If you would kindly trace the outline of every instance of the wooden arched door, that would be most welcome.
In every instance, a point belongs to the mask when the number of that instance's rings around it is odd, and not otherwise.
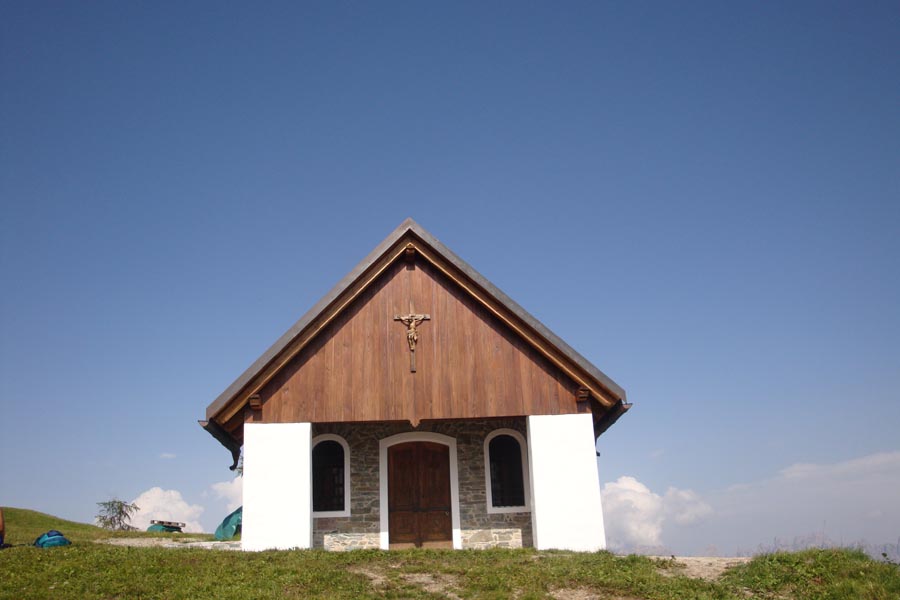
[[[388,474],[389,542],[391,548],[414,547],[452,547],[451,495],[449,447],[445,445],[431,442],[406,442],[388,447]]]

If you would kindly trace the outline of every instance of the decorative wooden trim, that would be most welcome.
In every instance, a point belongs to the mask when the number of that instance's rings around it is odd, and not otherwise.
[[[415,266],[416,246],[411,242],[405,246],[404,253],[404,257],[406,264],[408,270],[414,270]]]
[[[591,402],[591,391],[584,387],[580,387],[576,393],[576,401],[578,413],[592,413]]]

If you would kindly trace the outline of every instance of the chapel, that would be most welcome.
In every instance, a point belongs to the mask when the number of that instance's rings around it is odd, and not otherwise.
[[[520,547],[590,551],[606,548],[595,440],[631,407],[623,389],[414,221],[408,218],[298,321],[207,407],[202,427],[231,452],[233,470],[243,450],[243,549],[298,548],[330,549],[430,547],[459,548]],[[565,309],[566,294],[559,294],[560,309]]]

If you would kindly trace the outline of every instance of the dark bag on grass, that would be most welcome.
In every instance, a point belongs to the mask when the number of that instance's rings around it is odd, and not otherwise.
[[[56,530],[50,530],[37,538],[34,543],[34,546],[44,548],[59,546],[65,546],[71,543],[62,533]]]

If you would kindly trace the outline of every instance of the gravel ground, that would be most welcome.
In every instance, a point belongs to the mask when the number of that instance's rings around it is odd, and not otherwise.
[[[683,568],[671,574],[682,574],[688,577],[709,580],[711,581],[717,579],[728,568],[749,562],[751,557],[680,557],[676,556],[674,558],[676,565]],[[652,556],[648,558],[666,560],[670,560],[674,557],[669,556]]]
[[[241,550],[241,541],[191,541],[187,540],[181,541],[163,538],[113,538],[99,541],[103,543],[120,546],[141,547],[187,548],[195,548],[225,550]]]

